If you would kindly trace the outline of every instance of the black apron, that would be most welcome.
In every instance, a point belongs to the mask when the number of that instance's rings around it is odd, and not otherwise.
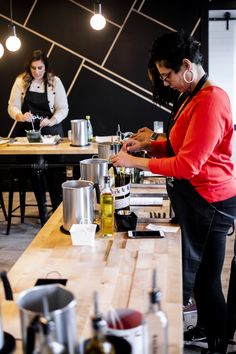
[[[186,306],[191,296],[194,286],[197,271],[201,262],[208,236],[215,213],[218,212],[222,213],[204,199],[198,193],[188,180],[169,177],[167,179],[167,190],[171,203],[180,225],[182,236],[182,258],[183,280],[183,302]],[[171,115],[169,125],[167,131],[167,148],[168,156],[174,156],[175,154],[172,148],[169,138],[170,131],[182,111],[192,98],[200,89],[207,80],[207,75],[204,75],[199,82],[192,93],[186,100],[178,112],[177,116],[173,117],[176,111]],[[226,216],[231,217],[233,223],[234,216],[223,213]]]
[[[29,91],[29,87],[27,90],[24,99],[22,107],[22,111],[23,115],[26,112],[30,112],[34,115],[37,115],[46,118],[46,116],[49,120],[52,116],[52,114],[49,105],[47,91],[47,85],[45,82],[45,91],[44,93],[40,93],[31,91]],[[59,134],[62,138],[63,136],[63,130],[62,123],[57,124],[51,127],[43,127],[41,130],[42,135],[55,135]],[[32,128],[32,123],[26,122],[24,122],[23,125],[22,129],[24,132],[23,136],[25,136],[25,130],[31,130]]]

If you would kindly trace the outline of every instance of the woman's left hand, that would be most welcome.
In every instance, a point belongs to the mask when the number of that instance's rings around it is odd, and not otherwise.
[[[136,157],[133,156],[123,151],[120,151],[118,154],[111,157],[111,161],[115,167],[135,167],[134,165]]]
[[[40,129],[41,128],[48,126],[50,127],[54,125],[53,120],[51,119],[45,118],[41,121],[40,125]]]

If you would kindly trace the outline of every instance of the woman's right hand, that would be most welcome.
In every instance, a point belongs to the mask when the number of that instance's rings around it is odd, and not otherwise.
[[[16,115],[16,119],[17,121],[26,122],[31,122],[32,120],[32,114],[29,112],[25,112],[24,114],[20,113]]]

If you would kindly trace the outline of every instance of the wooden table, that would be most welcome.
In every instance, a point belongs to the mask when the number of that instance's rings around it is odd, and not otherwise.
[[[169,319],[169,339],[170,353],[177,354],[182,353],[182,291],[181,268],[181,242],[179,233],[167,233],[165,239],[152,239],[140,240],[128,239],[126,233],[116,233],[113,239],[104,239],[97,236],[94,247],[82,246],[72,246],[70,236],[64,234],[59,230],[62,223],[62,205],[51,217],[9,272],[8,276],[13,289],[15,300],[21,291],[33,287],[37,278],[45,278],[52,272],[59,272],[62,278],[68,278],[66,287],[74,293],[77,303],[78,339],[90,337],[90,316],[92,312],[92,295],[94,290],[98,291],[101,310],[106,313],[110,306],[114,308],[132,308],[144,312],[146,308],[146,295],[151,283],[151,276],[153,268],[157,268],[158,280],[158,285],[162,291],[162,306]],[[14,302],[4,301],[2,308],[4,330],[20,340],[21,338],[18,310]],[[17,353],[22,353],[19,340]],[[144,229],[144,224],[138,224],[138,229]],[[56,273],[49,275],[58,277]]]
[[[23,145],[11,144],[4,144],[0,145],[0,155],[79,155],[90,155],[97,154],[97,143],[93,143],[87,146],[82,147],[74,146],[70,146],[70,142],[67,138],[63,138],[60,142],[54,145],[32,144],[27,145],[27,144]]]

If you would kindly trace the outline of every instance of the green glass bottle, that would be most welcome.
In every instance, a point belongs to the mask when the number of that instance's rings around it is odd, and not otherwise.
[[[98,307],[97,294],[95,291],[94,296],[94,315],[91,319],[91,324],[93,332],[93,335],[91,339],[85,344],[84,353],[85,354],[115,354],[115,350],[112,344],[107,340],[106,333],[107,325],[101,314],[100,312],[99,314]]]

